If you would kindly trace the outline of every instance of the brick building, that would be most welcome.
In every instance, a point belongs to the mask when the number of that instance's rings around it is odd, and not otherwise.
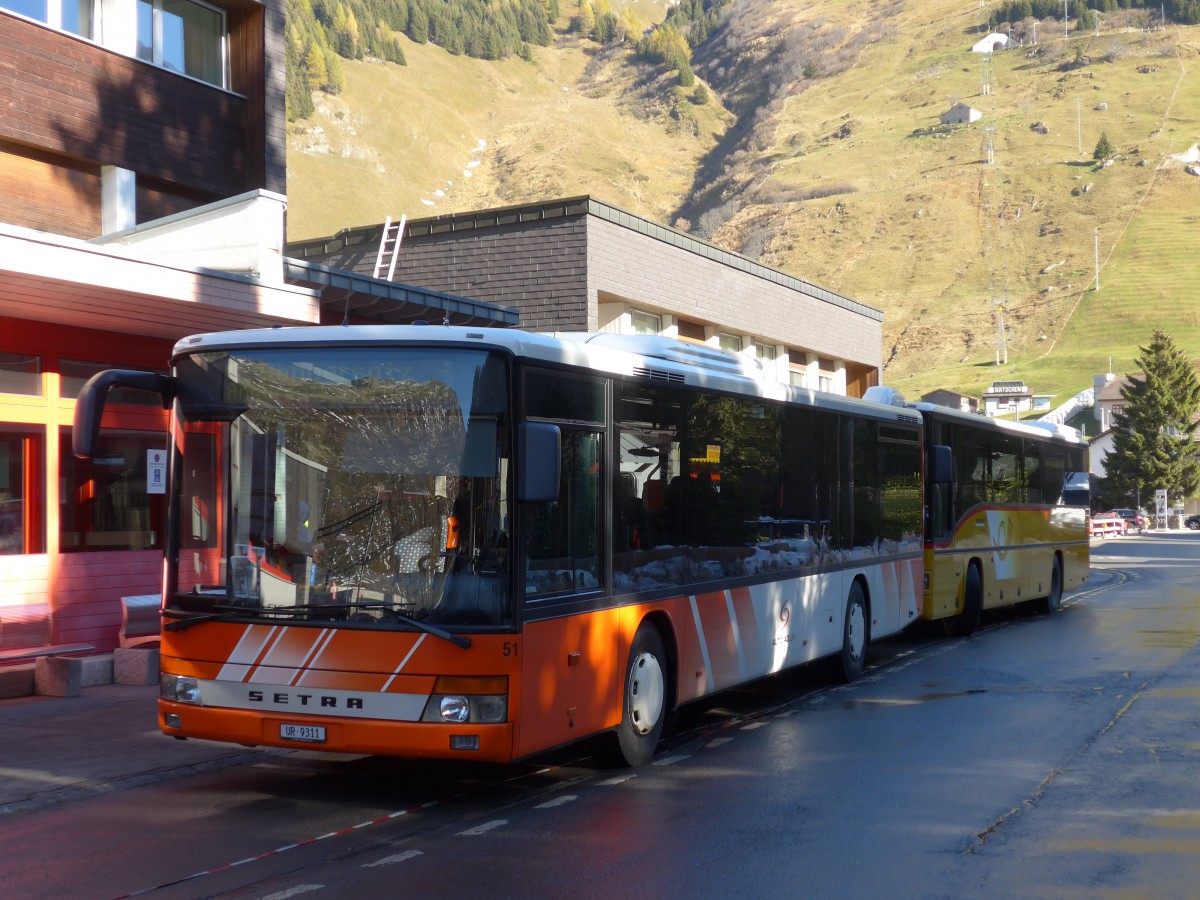
[[[398,281],[519,309],[522,327],[538,331],[604,330],[619,333],[652,333],[701,342],[757,358],[778,380],[854,396],[877,384],[882,361],[882,313],[866,305],[586,196],[563,200],[408,221],[395,274]],[[288,256],[364,273],[374,270],[383,224],[341,230],[336,235],[289,244]]]
[[[148,457],[166,448],[165,412],[145,398],[124,395],[106,414],[102,451],[94,462],[77,461],[70,450],[74,396],[86,378],[105,367],[165,369],[174,341],[192,332],[330,321],[404,322],[436,313],[462,324],[514,324],[515,311],[283,258],[285,206],[284,0],[172,0],[0,0],[0,397],[0,666],[28,657],[33,647],[82,644],[103,652],[117,644],[123,595],[157,593],[161,578],[164,499],[150,482]]]

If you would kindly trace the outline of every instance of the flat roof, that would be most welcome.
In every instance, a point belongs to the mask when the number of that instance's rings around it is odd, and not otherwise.
[[[347,315],[356,315],[376,319],[389,325],[425,319],[434,324],[513,326],[519,324],[519,311],[512,308],[380,279],[297,259],[284,258],[284,273],[286,282],[315,288],[319,291],[321,308]]]
[[[795,276],[755,261],[680,231],[583,195],[570,198],[406,220],[405,237],[430,237],[485,228],[495,228],[560,218],[591,215],[682,250],[696,254],[752,276],[760,278],[877,321],[883,322],[884,315],[882,311]],[[367,234],[379,233],[382,223],[343,229],[332,236],[288,243],[288,252],[304,256],[310,247],[324,254],[346,245],[360,243]]]

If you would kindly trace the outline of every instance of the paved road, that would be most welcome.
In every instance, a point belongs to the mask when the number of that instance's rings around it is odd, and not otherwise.
[[[150,888],[155,897],[510,896],[673,894],[700,896],[1012,897],[1195,896],[1200,879],[1200,606],[1200,534],[1158,534],[1095,543],[1093,588],[1073,596],[1059,615],[998,618],[966,641],[908,637],[876,648],[868,676],[851,686],[835,687],[806,672],[755,685],[684,717],[685,733],[664,745],[652,766],[634,772],[600,770],[578,750],[506,769],[455,767],[170,741],[153,729],[152,688],[96,687],[71,700],[0,701],[0,884],[6,897],[119,896]]]

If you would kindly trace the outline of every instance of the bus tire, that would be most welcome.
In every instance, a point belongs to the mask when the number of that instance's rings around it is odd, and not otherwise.
[[[860,582],[855,580],[852,585],[847,598],[843,626],[843,641],[840,656],[840,667],[836,674],[842,681],[851,682],[860,676],[864,668],[866,652],[870,638],[869,612],[865,595]]]
[[[614,764],[631,767],[641,766],[652,758],[662,733],[667,715],[667,659],[661,636],[653,625],[643,621],[635,634],[631,647],[624,682],[622,716],[611,745],[615,753],[606,754]]]
[[[1063,578],[1061,558],[1055,553],[1053,560],[1050,582],[1050,591],[1047,597],[1035,601],[1035,612],[1044,615],[1058,611],[1061,607],[1063,588]]]
[[[942,620],[945,633],[953,637],[964,637],[970,635],[978,626],[982,609],[982,576],[978,563],[969,564],[964,585],[963,606],[962,612],[955,616]]]

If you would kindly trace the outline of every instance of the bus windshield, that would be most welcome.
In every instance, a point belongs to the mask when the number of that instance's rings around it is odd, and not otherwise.
[[[183,459],[177,460],[168,607],[191,613],[354,627],[407,627],[413,620],[437,626],[505,626],[513,623],[509,583],[509,446],[507,368],[505,360],[482,351],[392,347],[322,347],[300,346],[197,353],[177,360],[175,413]]]

